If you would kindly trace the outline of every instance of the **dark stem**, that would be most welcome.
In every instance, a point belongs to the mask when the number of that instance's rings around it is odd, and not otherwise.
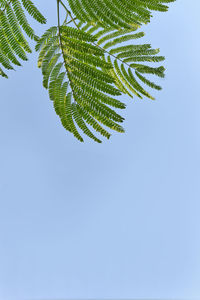
[[[60,4],[62,4],[63,5],[61,0],[57,0],[57,10],[58,24],[58,28],[59,42],[62,54],[64,60],[64,64],[68,79],[69,79],[70,84],[73,95],[74,96],[73,86],[69,75],[70,75],[69,73],[65,59],[64,46],[63,48],[62,40],[62,36],[60,28],[61,28],[60,21]],[[75,101],[76,101],[75,97],[73,97]]]
[[[96,46],[102,50],[106,53],[108,54],[122,63],[126,65],[130,68],[133,68],[130,65],[125,62],[124,62],[119,58],[118,58],[114,55],[112,54],[108,51],[103,48],[97,44],[93,42],[92,44]],[[76,20],[72,15],[71,11],[69,10],[68,9],[64,3],[63,4],[62,0],[59,0],[60,4],[62,5],[69,15],[71,19],[71,20],[74,24],[79,31],[80,29],[78,25],[77,26]]]

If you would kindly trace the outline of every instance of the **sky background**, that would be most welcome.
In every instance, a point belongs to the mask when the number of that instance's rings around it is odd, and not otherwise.
[[[143,40],[161,48],[161,53],[166,56],[166,79],[160,81],[163,87],[163,91],[156,93],[157,101],[125,98],[127,109],[124,113],[126,134],[113,134],[111,140],[100,145],[88,140],[82,145],[63,129],[48,97],[47,92],[43,89],[40,70],[36,67],[36,57],[35,53],[23,67],[10,74],[9,80],[0,79],[0,137],[1,141],[0,152],[0,300],[86,298],[143,298],[200,299],[200,108],[199,83],[200,63],[199,57],[200,49],[200,36],[199,0],[180,0],[170,6],[170,11],[165,14],[155,14],[151,24],[145,28],[146,36]],[[38,6],[49,19],[48,26],[56,23],[56,1],[37,1]],[[45,29],[34,23],[39,34]]]

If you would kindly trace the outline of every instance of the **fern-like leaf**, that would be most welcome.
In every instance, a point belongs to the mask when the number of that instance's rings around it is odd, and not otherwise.
[[[24,38],[23,30],[31,39],[38,40],[38,38],[29,24],[25,14],[24,9],[35,19],[39,22],[43,24],[47,21],[30,0],[1,0],[0,3],[1,10],[0,11],[0,65],[4,68],[8,70],[14,69],[13,65],[21,66],[20,59],[26,61],[27,57],[26,53],[31,53],[31,49],[25,37]],[[1,69],[0,75],[7,78],[6,73]]]
[[[160,90],[161,87],[148,79],[144,74],[152,74],[163,78],[165,69],[163,66],[157,67],[153,67],[139,63],[141,62],[156,63],[164,60],[164,56],[158,56],[160,49],[152,49],[150,44],[137,44],[136,41],[144,36],[144,32],[135,32],[137,28],[131,29],[122,29],[118,30],[113,27],[101,28],[100,25],[93,25],[87,24],[87,32],[92,34],[97,40],[96,44],[104,50],[106,55],[106,61],[114,67],[107,71],[115,80],[115,84],[123,93],[129,95],[131,98],[134,95],[142,99],[144,96],[153,100],[155,99],[150,93],[143,88],[141,84],[144,84],[153,89]],[[83,22],[78,28],[86,28],[86,26]]]
[[[165,4],[173,2],[176,0],[111,0],[67,0],[70,7],[74,15],[80,20],[84,23],[86,22],[91,24],[95,23],[99,23],[102,27],[106,27],[110,26],[117,29],[125,28],[129,28],[145,24],[149,22],[152,15],[150,11],[157,11],[164,12],[168,10],[168,6]]]
[[[112,64],[105,60],[105,51],[95,44],[97,40],[96,37],[82,30],[63,25],[59,26],[57,30],[53,27],[47,30],[40,39],[36,46],[36,50],[40,50],[38,61],[38,65],[41,69],[44,77],[43,82],[44,87],[48,89],[50,98],[53,101],[56,112],[60,118],[61,122],[65,129],[71,132],[80,141],[84,141],[78,132],[78,128],[82,130],[88,137],[99,143],[100,139],[96,137],[86,123],[102,135],[109,138],[110,134],[102,125],[119,132],[125,132],[120,124],[124,119],[111,107],[123,109],[125,105],[113,96],[121,95],[121,91],[114,86],[115,80],[109,72],[112,68]]]

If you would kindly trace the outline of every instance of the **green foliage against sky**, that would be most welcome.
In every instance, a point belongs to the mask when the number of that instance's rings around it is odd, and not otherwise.
[[[36,34],[26,18],[28,14],[42,24],[46,24],[46,19],[30,0],[0,0],[0,76],[7,78],[7,70],[13,70],[15,66],[21,66],[21,61],[27,60],[27,53],[31,53],[31,49],[27,41],[28,37],[36,42],[35,50],[39,52],[38,64],[43,76],[43,85],[48,91],[56,112],[66,130],[72,133],[79,141],[83,142],[81,131],[99,144],[101,140],[93,133],[96,132],[109,139],[111,135],[110,129],[120,132],[125,132],[122,126],[123,118],[118,111],[126,107],[124,103],[120,101],[119,96],[126,94],[132,97],[136,96],[140,98],[146,97],[155,100],[145,87],[159,90],[162,88],[150,79],[149,75],[164,77],[164,67],[153,64],[163,61],[164,57],[159,55],[159,49],[152,49],[150,44],[141,44],[136,41],[145,35],[141,29],[142,25],[149,23],[154,10],[164,12],[168,9],[167,4],[176,0],[61,0],[56,0],[58,21],[39,38]],[[65,19],[61,21],[60,14],[61,8],[65,14]]]

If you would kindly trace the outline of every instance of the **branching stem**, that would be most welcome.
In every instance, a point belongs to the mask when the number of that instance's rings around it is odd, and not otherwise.
[[[133,68],[130,65],[125,62],[124,62],[119,58],[112,54],[108,51],[100,46],[94,42],[92,44],[96,46],[102,50],[106,53],[111,56],[115,59],[126,65],[130,68]],[[71,19],[71,20],[74,24],[77,29],[80,30],[79,26],[77,25],[76,20],[72,15],[71,11],[69,10],[63,2],[62,0],[58,0],[59,3],[60,1],[60,3],[64,8],[69,15]]]

